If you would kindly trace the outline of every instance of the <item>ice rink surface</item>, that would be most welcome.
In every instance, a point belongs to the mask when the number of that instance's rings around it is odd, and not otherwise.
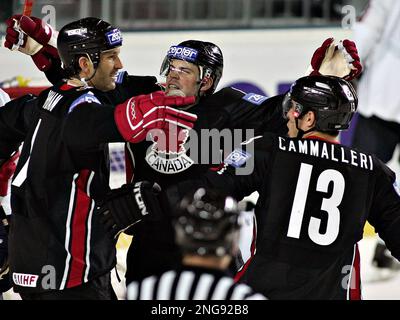
[[[373,267],[372,262],[371,264],[376,242],[376,237],[366,237],[359,244],[361,260],[361,274],[363,298],[365,300],[400,300],[400,271],[380,270]],[[385,280],[373,281],[368,279],[376,278],[380,278],[382,277],[389,277]]]

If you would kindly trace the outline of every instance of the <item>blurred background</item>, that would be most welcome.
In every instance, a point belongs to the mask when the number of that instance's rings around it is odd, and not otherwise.
[[[126,30],[184,29],[213,28],[250,28],[273,27],[320,26],[339,26],[342,18],[342,7],[346,5],[352,5],[358,12],[362,12],[367,2],[366,0],[112,0],[35,0],[33,15],[40,15],[44,6],[51,5],[57,10],[57,23],[55,27],[59,28],[69,21],[88,16],[100,17]],[[20,12],[23,4],[23,0],[2,0],[0,6],[2,22],[13,13]]]
[[[368,4],[368,0],[107,0],[35,0],[32,15],[41,18],[59,30],[65,24],[77,19],[89,16],[100,17],[122,29],[124,38],[121,56],[124,67],[130,74],[158,76],[160,66],[169,47],[184,40],[193,39],[212,41],[221,47],[225,58],[224,74],[218,88],[226,86],[235,86],[247,92],[252,92],[270,96],[285,92],[293,81],[304,75],[314,51],[327,37],[334,37],[337,41],[353,37],[352,28],[356,19],[362,16]],[[29,57],[25,56],[18,52],[11,52],[5,48],[0,48],[0,86],[11,92],[14,97],[29,92],[37,93],[43,88],[50,85],[43,74],[37,70]],[[385,280],[364,284],[364,299],[400,299],[400,277],[398,274]],[[371,263],[376,241],[373,229],[369,227],[365,231],[366,238],[361,242],[362,272],[366,279],[371,272]],[[120,145],[111,150],[112,186],[117,187],[124,182],[124,169],[123,152]],[[23,0],[0,0],[0,35],[4,36],[5,26],[4,21],[14,14],[22,13]],[[131,239],[122,239],[119,244],[119,263],[123,273],[123,263],[126,247]],[[399,152],[397,151],[389,165],[400,175],[400,169],[398,164]],[[349,144],[353,130],[350,130],[340,137],[343,143]],[[115,284],[120,287],[119,293],[123,295],[123,285]]]

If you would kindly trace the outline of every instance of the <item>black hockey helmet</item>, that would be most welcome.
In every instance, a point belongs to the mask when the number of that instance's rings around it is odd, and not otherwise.
[[[296,118],[300,118],[310,110],[314,112],[316,116],[316,125],[313,130],[324,132],[331,132],[348,129],[351,120],[357,108],[358,102],[358,98],[355,90],[349,82],[341,78],[332,76],[307,76],[299,79],[292,85],[290,90],[286,95],[283,102],[283,114],[286,119],[287,113],[293,105],[292,102],[294,102],[295,108],[295,114]]]
[[[78,65],[78,59],[82,56],[89,56],[92,61],[95,69],[97,67],[100,61],[100,56],[101,52],[115,48],[122,45],[122,35],[120,29],[114,27],[104,20],[92,17],[88,17],[70,23],[66,25],[60,30],[57,41],[57,46],[63,65],[63,67],[69,75],[74,75],[79,73],[80,69]]]
[[[238,204],[232,197],[224,195],[214,190],[207,190],[203,188],[199,188],[194,192],[189,193],[179,204],[177,217],[174,221],[174,225],[176,233],[176,241],[184,253],[190,253],[200,255],[211,255],[218,256],[231,255],[237,246],[239,225],[238,219],[239,213]]]
[[[223,55],[221,49],[213,43],[196,40],[188,40],[180,43],[176,46],[171,46],[169,49],[160,69],[160,75],[167,76],[170,68],[170,61],[173,59],[183,60],[194,64],[199,67],[200,75],[200,81],[201,81],[210,76],[213,80],[213,85],[207,93],[213,93],[215,90],[222,76],[223,70]]]

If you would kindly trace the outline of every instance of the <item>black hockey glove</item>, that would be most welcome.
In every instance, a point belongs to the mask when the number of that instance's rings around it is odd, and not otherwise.
[[[160,192],[161,188],[158,184],[145,181],[141,181],[133,184],[126,184],[119,188],[110,191],[106,198],[97,208],[98,213],[102,214],[102,220],[107,230],[113,239],[117,238],[119,234],[138,222],[148,215],[150,219],[157,219],[157,217],[161,215],[161,209],[157,196]]]

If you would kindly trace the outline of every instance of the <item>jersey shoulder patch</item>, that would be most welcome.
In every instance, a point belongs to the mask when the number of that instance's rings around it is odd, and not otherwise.
[[[238,168],[240,167],[247,162],[247,160],[251,158],[252,155],[250,153],[243,150],[239,148],[236,148],[228,155],[224,162],[229,165],[234,166],[232,167]]]
[[[258,94],[252,93],[248,93],[242,97],[242,99],[256,105],[261,105],[264,101],[268,99],[268,97]]]
[[[72,103],[68,111],[68,113],[72,112],[75,107],[80,104],[85,103],[94,103],[101,104],[101,103],[93,93],[89,91],[89,92],[86,93],[82,95],[72,102]]]

